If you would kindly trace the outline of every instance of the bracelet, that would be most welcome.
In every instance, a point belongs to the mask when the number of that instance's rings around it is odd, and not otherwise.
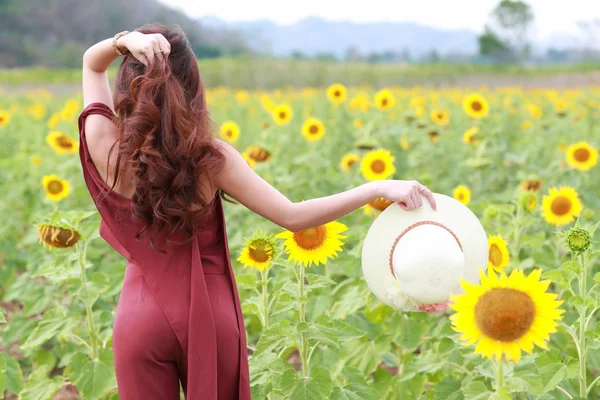
[[[121,52],[118,47],[117,44],[117,40],[123,36],[129,33],[129,31],[123,31],[114,35],[113,39],[112,40],[112,45],[115,50],[116,53],[120,56],[124,56],[128,51],[125,53]]]

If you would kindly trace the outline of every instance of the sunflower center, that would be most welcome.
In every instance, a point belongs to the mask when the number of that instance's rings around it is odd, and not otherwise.
[[[279,118],[281,119],[285,119],[287,114],[286,113],[285,111],[280,111],[279,114]]]
[[[493,339],[504,342],[511,342],[523,336],[529,329],[534,321],[535,313],[535,305],[530,296],[523,292],[509,288],[494,288],[481,296],[474,308],[475,319],[478,327],[484,334]]]
[[[438,113],[438,119],[443,120],[444,118],[444,114],[440,113]]]
[[[370,206],[380,211],[384,210],[392,204],[392,201],[387,200],[381,197],[378,198],[370,202],[369,203]]]
[[[574,157],[576,161],[583,163],[587,161],[590,157],[590,151],[587,149],[583,148],[579,148],[573,153],[573,157]]]
[[[317,134],[319,131],[319,129],[317,125],[311,125],[309,128],[309,133],[315,135],[313,134]]]
[[[64,136],[60,136],[56,138],[56,142],[60,147],[64,148],[69,149],[73,147],[73,144],[69,137]]]
[[[347,160],[346,164],[349,168],[350,167],[356,163],[356,160],[354,159],[350,159],[348,160]]]
[[[471,108],[475,111],[481,111],[483,107],[481,102],[477,101],[473,101],[471,104]]]
[[[340,97],[341,95],[341,94],[340,90],[335,90],[334,93],[334,97]]]
[[[265,262],[269,260],[270,258],[270,252],[262,246],[260,246],[256,248],[250,248],[249,251],[249,255],[252,260],[256,262]]]
[[[554,199],[551,204],[551,209],[553,213],[554,214],[560,216],[567,214],[571,209],[572,203],[571,205],[571,201],[567,198],[562,196],[559,196]]]
[[[298,245],[300,247],[306,250],[312,250],[321,246],[325,239],[326,235],[326,231],[324,226],[317,226],[319,227],[310,228],[294,233],[294,239]]]
[[[4,117],[0,116],[0,123],[4,122]]]
[[[381,160],[376,160],[371,163],[371,169],[373,172],[378,174],[384,172],[385,170],[385,163]]]
[[[498,246],[496,244],[492,244],[492,245],[489,251],[489,260],[495,267],[499,267],[501,265],[502,261],[502,253]]]
[[[383,98],[381,101],[381,105],[384,106],[386,106],[388,104],[388,100],[387,98]]]
[[[233,134],[231,130],[226,130],[225,134],[226,134],[227,137],[232,137]]]
[[[464,194],[465,193],[459,193],[458,196],[458,200],[463,201],[465,197]]]
[[[57,194],[61,193],[63,189],[63,185],[61,182],[54,180],[49,182],[48,187],[47,187],[49,192],[53,194]]]

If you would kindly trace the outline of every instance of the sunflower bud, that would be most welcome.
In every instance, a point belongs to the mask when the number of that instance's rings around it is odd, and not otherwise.
[[[357,140],[354,145],[357,149],[366,150],[371,150],[377,147],[378,147],[378,142],[375,140],[369,137],[362,137]]]
[[[575,253],[581,253],[586,251],[590,247],[591,241],[591,235],[589,231],[585,229],[577,227],[574,227],[565,233],[564,237],[567,244],[570,249]]]
[[[493,205],[487,207],[484,212],[484,217],[489,219],[490,218],[495,218],[499,213],[498,209],[494,206]]]

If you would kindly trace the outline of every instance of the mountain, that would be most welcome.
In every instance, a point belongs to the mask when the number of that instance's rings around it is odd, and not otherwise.
[[[453,53],[476,53],[478,32],[466,30],[444,30],[410,22],[386,22],[358,23],[343,21],[331,21],[316,17],[309,17],[289,25],[282,25],[266,20],[243,22],[226,22],[213,15],[198,19],[201,26],[219,29],[236,30],[240,32],[247,44],[256,51],[263,53],[269,53],[279,56],[285,56],[297,51],[309,56],[313,56],[319,53],[332,53],[339,57],[344,56],[349,48],[353,48],[362,54],[374,52],[394,51],[399,52],[407,50],[413,56],[422,56],[434,50],[442,55]]]

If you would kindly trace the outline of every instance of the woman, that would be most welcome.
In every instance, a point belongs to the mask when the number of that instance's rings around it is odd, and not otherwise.
[[[398,202],[406,211],[422,206],[421,192],[436,208],[431,191],[415,181],[385,181],[371,182],[335,195],[293,203],[254,172],[235,148],[212,136],[204,91],[195,55],[181,29],[152,23],[129,33],[121,32],[90,47],[83,56],[83,85],[84,109],[79,118],[80,154],[85,182],[101,215],[100,235],[128,260],[124,281],[115,316],[113,338],[116,374],[120,398],[124,400],[179,399],[180,383],[188,400],[251,399],[244,323],[230,260],[221,199],[226,193],[254,212],[291,231],[299,231],[338,219],[378,197]],[[106,70],[121,53],[124,57],[117,74],[114,97],[111,92]]]

